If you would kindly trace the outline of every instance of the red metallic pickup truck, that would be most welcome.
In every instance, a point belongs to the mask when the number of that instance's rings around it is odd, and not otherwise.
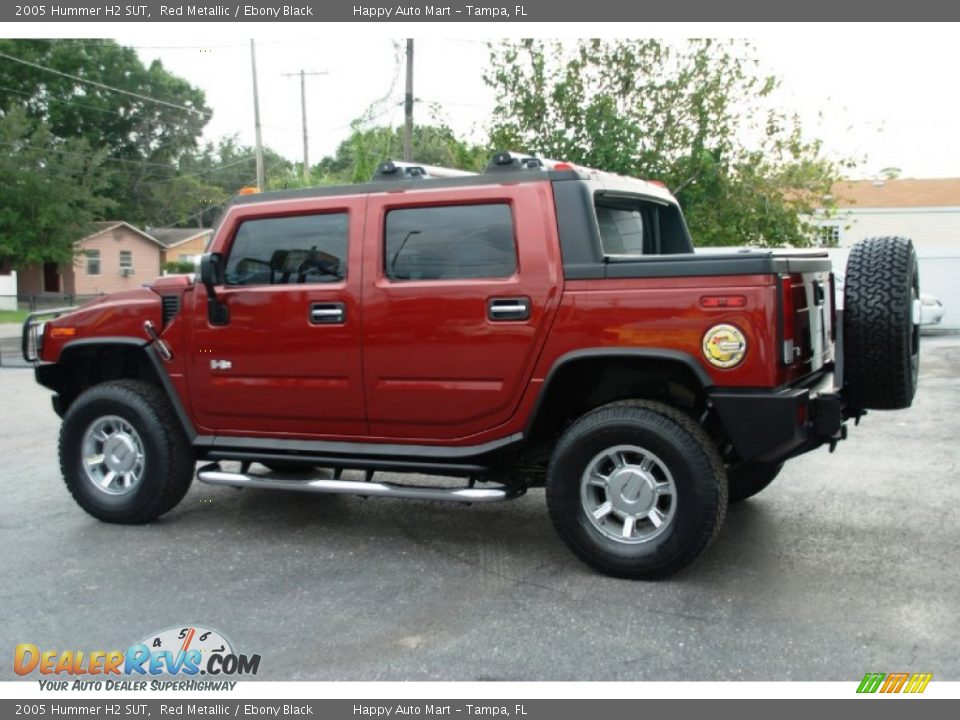
[[[718,533],[729,502],[743,500],[769,485],[787,459],[846,438],[846,421],[871,410],[909,407],[917,383],[919,289],[915,255],[909,240],[879,237],[854,247],[847,269],[844,314],[838,318],[830,264],[825,255],[768,252],[696,255],[677,201],[656,184],[500,152],[483,174],[434,177],[422,168],[384,162],[371,184],[241,195],[228,206],[195,278],[167,276],[140,290],[109,295],[79,308],[29,318],[23,331],[24,356],[35,363],[37,381],[54,391],[53,407],[63,419],[59,452],[66,486],[85,511],[106,522],[144,523],[170,510],[185,496],[195,472],[203,482],[235,486],[477,503],[507,499],[544,485],[549,513],[561,537],[578,556],[605,573],[632,578],[665,577],[695,559]],[[461,479],[421,486],[373,481],[376,470],[407,471]],[[343,469],[367,471],[345,479]]]

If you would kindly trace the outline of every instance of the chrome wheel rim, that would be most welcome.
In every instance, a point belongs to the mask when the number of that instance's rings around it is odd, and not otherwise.
[[[607,538],[621,543],[636,544],[648,542],[666,532],[674,518],[677,505],[677,489],[672,475],[664,462],[651,451],[635,445],[618,445],[601,451],[588,463],[581,480],[581,503],[587,518],[593,527]]]
[[[89,426],[84,434],[82,444],[82,465],[88,481],[100,492],[110,495],[122,495],[132,492],[139,484],[143,475],[145,454],[142,441],[139,434],[129,422],[118,416],[111,415],[98,418]]]

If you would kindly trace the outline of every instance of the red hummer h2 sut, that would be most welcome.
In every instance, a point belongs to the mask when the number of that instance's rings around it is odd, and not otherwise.
[[[478,503],[508,499],[545,485],[547,508],[561,537],[577,555],[606,574],[635,578],[665,577],[695,559],[718,533],[729,502],[741,501],[768,486],[787,459],[846,438],[847,422],[869,410],[909,407],[917,385],[919,288],[915,254],[909,240],[879,237],[854,247],[847,267],[844,312],[839,314],[827,255],[755,251],[696,256],[680,208],[670,193],[656,184],[500,152],[484,173],[433,177],[421,167],[384,163],[370,184],[241,195],[228,206],[196,277],[165,277],[142,289],[107,296],[75,309],[29,317],[24,329],[24,352],[62,419],[60,463],[67,488],[85,511],[106,522],[144,523],[170,510],[184,497],[196,471],[201,481],[232,486]],[[452,479],[426,485],[374,481],[378,470],[424,473]]]

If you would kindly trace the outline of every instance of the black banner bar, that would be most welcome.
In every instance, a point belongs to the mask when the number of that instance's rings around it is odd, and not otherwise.
[[[579,720],[592,717],[697,717],[776,720],[807,720],[811,717],[869,718],[873,720],[899,720],[908,712],[911,720],[937,720],[956,716],[960,700],[855,699],[845,700],[678,700],[652,699],[556,700],[328,700],[220,699],[207,696],[202,699],[183,697],[160,700],[122,698],[102,700],[0,700],[0,717],[61,718],[67,717],[128,718],[285,718],[322,718],[326,720],[420,720],[455,717],[460,720]]]
[[[420,720],[442,718],[465,720],[580,720],[591,717],[671,717],[678,713],[683,717],[701,717],[770,720],[807,720],[811,717],[868,717],[872,720],[898,720],[908,713],[911,720],[936,720],[956,716],[960,700],[877,699],[823,700],[678,700],[656,699],[524,700],[358,700],[192,699],[185,697],[159,700],[123,698],[102,700],[0,700],[0,718],[24,717],[51,719],[68,717],[127,718],[285,718],[322,718],[326,720]]]
[[[944,21],[960,19],[960,4],[931,0],[916,0],[910,3],[876,0],[872,2],[844,0],[809,0],[801,3],[764,0],[687,0],[683,2],[625,2],[621,0],[488,0],[476,0],[472,3],[372,2],[365,0],[302,0],[290,2],[275,0],[252,0],[248,2],[188,2],[147,0],[117,3],[101,0],[31,1],[0,5],[0,21],[5,22],[383,22],[579,22],[649,22],[846,21],[854,23],[869,21]],[[859,31],[855,24],[849,30],[854,33]]]

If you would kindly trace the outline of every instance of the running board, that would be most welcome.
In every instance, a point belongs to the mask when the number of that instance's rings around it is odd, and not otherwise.
[[[298,480],[275,476],[260,476],[222,470],[217,463],[201,468],[197,474],[199,481],[214,485],[222,485],[240,488],[272,489],[327,494],[338,494],[476,503],[496,502],[512,499],[521,493],[502,485],[486,488],[446,488],[419,486],[409,486],[390,483],[355,481],[331,479]]]

